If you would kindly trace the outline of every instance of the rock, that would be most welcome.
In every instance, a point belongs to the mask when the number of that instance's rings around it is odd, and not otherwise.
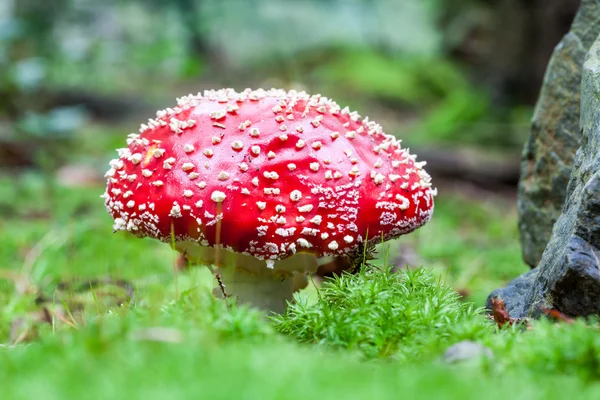
[[[486,304],[486,309],[492,312],[493,308],[492,299],[497,297],[503,299],[505,303],[505,307],[511,317],[516,318],[521,318],[531,316],[530,308],[534,300],[534,291],[539,275],[540,270],[536,268],[525,273],[513,280],[504,288],[498,289],[492,292],[488,297]]]
[[[486,358],[491,360],[493,357],[493,351],[479,343],[471,341],[461,341],[449,347],[443,355],[442,360],[447,363],[452,364],[468,361],[479,360]]]
[[[565,314],[573,316],[583,316],[600,313],[600,37],[591,47],[583,67],[581,86],[581,146],[577,152],[575,161],[566,192],[566,198],[564,210],[556,222],[549,242],[537,267],[513,281],[505,288],[494,291],[488,299],[488,308],[493,297],[498,296],[505,300],[508,311],[512,317],[518,318],[527,316],[538,317],[541,313],[540,306],[557,309]],[[595,12],[600,16],[600,2]]]
[[[565,200],[567,184],[570,176],[576,152],[580,143],[579,125],[581,68],[588,50],[600,32],[600,4],[594,0],[583,0],[578,13],[569,32],[556,47],[548,65],[539,99],[536,106],[532,122],[531,135],[522,153],[518,208],[521,243],[525,262],[533,268],[537,265],[552,234],[552,228],[560,214]]]

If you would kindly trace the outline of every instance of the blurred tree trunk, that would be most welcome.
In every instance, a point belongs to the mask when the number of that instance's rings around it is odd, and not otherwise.
[[[210,53],[210,47],[204,36],[202,29],[200,18],[200,12],[202,4],[202,0],[178,0],[174,2],[180,15],[183,24],[190,35],[190,45],[191,49],[195,54],[206,58]]]
[[[172,7],[178,13],[182,25],[188,33],[188,43],[192,54],[197,56],[208,63],[214,70],[218,71],[227,64],[220,49],[213,47],[207,37],[208,29],[204,21],[206,9],[205,5],[211,3],[204,0],[147,0],[160,10],[166,7]]]
[[[526,104],[534,104],[539,93],[547,63],[555,46],[569,29],[581,0],[500,0],[496,1],[482,0],[445,0],[441,19],[443,28],[448,33],[447,48],[456,58],[473,67],[475,79],[491,88],[497,105]]]
[[[56,46],[52,33],[55,20],[63,11],[68,4],[68,0],[41,1],[37,0],[19,0],[13,2],[11,19],[19,26],[19,33],[5,42],[5,52],[6,58],[3,63],[7,68],[11,64],[30,58],[42,59],[52,55]],[[27,104],[27,109],[37,111],[43,102],[39,95],[43,79],[39,80],[35,85],[25,85],[21,82],[16,82],[11,74],[3,74],[0,78],[0,113],[12,121],[18,119],[23,112],[23,104]]]
[[[69,4],[69,0],[38,1],[40,0],[19,0],[14,1],[13,16],[23,30],[21,37],[26,38],[34,47],[29,49],[30,53],[39,56],[50,55],[55,47],[52,31],[56,18],[62,14]]]

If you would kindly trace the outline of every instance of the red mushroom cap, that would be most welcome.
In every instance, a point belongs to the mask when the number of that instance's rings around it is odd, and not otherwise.
[[[126,148],[118,150],[119,158],[111,161],[105,203],[115,221],[114,230],[126,230],[138,236],[149,236],[168,242],[172,240],[197,242],[201,246],[223,247],[232,251],[266,260],[279,260],[298,252],[308,252],[317,256],[340,255],[351,251],[366,239],[385,240],[410,232],[424,224],[432,216],[435,191],[423,166],[393,136],[384,134],[380,126],[320,95],[310,96],[303,92],[276,90],[246,90],[237,94],[232,88],[179,98],[177,107],[157,111],[157,117],[140,126],[140,134],[130,134]]]

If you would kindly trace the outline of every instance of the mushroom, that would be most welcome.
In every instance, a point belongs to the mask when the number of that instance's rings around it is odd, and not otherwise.
[[[139,237],[152,237],[172,244],[191,261],[209,266],[219,279],[218,289],[242,302],[275,312],[282,312],[293,295],[295,275],[316,271],[318,257],[352,255],[358,248],[412,232],[431,218],[436,190],[431,187],[430,176],[423,170],[424,162],[420,162],[392,136],[384,133],[380,125],[340,106],[326,97],[294,91],[247,89],[238,94],[231,88],[178,98],[176,107],[161,110],[127,138],[127,147],[118,150],[118,157],[110,162],[104,199],[108,211],[113,218],[115,231],[127,231]]]

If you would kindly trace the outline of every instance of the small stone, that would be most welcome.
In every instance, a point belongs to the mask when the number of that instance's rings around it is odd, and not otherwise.
[[[482,344],[475,342],[466,340],[457,343],[448,348],[442,356],[442,360],[447,363],[452,364],[471,361],[479,361],[483,359],[493,359],[494,356],[492,350]]]

